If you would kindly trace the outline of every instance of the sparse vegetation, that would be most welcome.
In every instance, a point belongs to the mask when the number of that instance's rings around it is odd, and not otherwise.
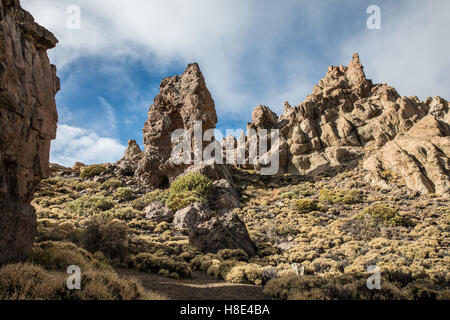
[[[83,169],[80,174],[80,178],[85,179],[94,178],[92,177],[98,176],[107,170],[106,169],[104,166],[100,165],[92,165]]]
[[[212,188],[212,182],[208,178],[201,174],[191,173],[183,176],[174,181],[170,186],[168,193],[168,197],[166,201],[166,205],[172,210],[176,211],[184,208],[193,203],[198,202],[206,202],[209,194]]]

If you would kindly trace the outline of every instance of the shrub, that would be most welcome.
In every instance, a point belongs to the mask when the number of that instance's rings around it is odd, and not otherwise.
[[[241,249],[234,249],[236,250],[228,249],[223,249],[218,252],[217,255],[220,259],[225,260],[230,260],[243,261],[247,262],[249,258],[246,252]]]
[[[105,254],[108,258],[113,259],[117,258],[122,260],[126,256],[128,249],[128,236],[129,230],[127,224],[121,221],[115,219],[111,219],[107,217],[95,216],[86,221],[84,225],[84,230],[81,236],[81,243],[82,247],[91,252],[99,251]]]
[[[66,242],[56,242],[48,241],[37,244],[33,247],[32,252],[28,260],[32,263],[43,267],[47,270],[65,272],[70,265],[78,265],[83,271],[104,269],[109,271],[109,267],[101,263],[85,250],[78,247],[74,244]]]
[[[261,285],[262,283],[263,268],[256,264],[242,264],[234,266],[226,275],[224,279],[228,282],[235,283],[246,283],[250,284]]]
[[[91,197],[87,196],[82,196],[82,197],[71,202],[68,207],[73,212],[79,215],[84,216],[88,216],[104,211],[111,209],[115,206],[114,202],[109,199],[102,196],[95,196]]]
[[[107,189],[113,189],[118,188],[122,186],[122,182],[119,179],[115,178],[110,178],[102,184],[102,188]]]
[[[106,171],[106,169],[104,166],[100,165],[91,165],[82,170],[81,175],[80,173],[80,178],[84,179],[88,179],[99,175]]]
[[[192,272],[189,266],[186,262],[182,261],[178,261],[170,257],[164,257],[153,254],[145,253],[141,253],[131,258],[130,262],[131,266],[139,271],[156,274],[161,273],[159,272],[166,273],[160,270],[165,270],[170,273],[175,273],[182,277],[189,278]]]
[[[346,204],[350,204],[361,203],[363,200],[363,195],[362,191],[355,189],[349,191],[335,190],[323,189],[319,191],[319,201],[323,203],[332,204],[341,203]]]
[[[198,202],[206,202],[213,185],[209,179],[203,175],[198,173],[191,173],[183,176],[172,182],[168,191],[168,197],[166,201],[167,207],[175,211],[182,209],[193,203]]]
[[[166,299],[158,294],[150,292],[146,292],[136,280],[130,279],[120,279],[116,273],[110,272],[88,271],[83,273],[81,284],[81,290],[68,290],[66,282],[68,275],[64,273],[48,271],[39,266],[26,263],[27,264],[12,264],[4,266],[0,269],[0,300],[122,300],[145,299]]]
[[[69,221],[61,222],[63,223],[56,222],[46,219],[37,219],[37,233],[35,241],[39,243],[45,241],[67,241],[75,243],[79,241],[81,230],[75,227],[74,224]]]
[[[126,201],[130,200],[134,197],[134,193],[132,189],[129,187],[122,187],[117,189],[114,195],[115,195],[115,197],[121,201]]]
[[[294,210],[300,213],[305,214],[313,211],[318,210],[318,206],[316,202],[312,200],[308,199],[299,199],[301,200],[296,200],[294,203]]]
[[[193,203],[200,202],[205,202],[206,200],[203,196],[199,196],[197,192],[193,191],[181,191],[183,192],[175,193],[171,193],[166,201],[166,206],[170,209],[174,211],[177,211],[187,207],[188,206]]]
[[[355,216],[356,219],[363,219],[368,220],[370,224],[377,225],[388,226],[392,226],[392,227],[405,225],[406,223],[405,219],[398,214],[397,210],[382,204],[374,204],[362,210],[362,212]]]
[[[142,210],[152,203],[155,202],[165,202],[167,197],[166,193],[163,191],[158,189],[148,193],[143,196],[133,200],[131,204],[134,209],[138,210]]]
[[[171,193],[178,193],[184,191],[192,191],[196,192],[199,196],[203,196],[207,197],[212,188],[212,182],[208,178],[201,174],[195,173],[191,173],[183,176],[174,181],[170,186],[169,191]]]

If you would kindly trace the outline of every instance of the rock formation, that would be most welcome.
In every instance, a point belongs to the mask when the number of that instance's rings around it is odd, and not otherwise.
[[[379,186],[387,186],[381,179],[379,172],[383,170],[393,170],[402,175],[411,189],[427,193],[434,192],[442,194],[449,193],[449,114],[447,101],[439,97],[422,102],[416,97],[401,97],[395,89],[385,84],[374,84],[366,78],[358,54],[354,54],[349,66],[330,66],[326,75],[314,88],[312,94],[296,107],[292,107],[286,102],[284,114],[277,118],[271,110],[264,106],[257,107],[253,113],[252,120],[248,127],[256,130],[278,128],[280,132],[280,173],[316,174],[344,166],[357,165],[361,159],[367,159],[364,166],[370,173],[369,179]]]
[[[125,150],[123,158],[117,162],[114,170],[115,174],[126,176],[133,176],[138,168],[138,164],[142,156],[142,152],[139,146],[135,140],[129,140],[127,149]]]
[[[135,173],[136,177],[145,183],[154,186],[159,186],[167,184],[169,180],[184,172],[189,165],[183,164],[175,164],[170,157],[175,144],[171,140],[172,133],[178,129],[184,129],[192,134],[196,122],[202,122],[202,132],[216,127],[217,119],[215,105],[210,93],[206,86],[205,81],[198,65],[194,63],[189,65],[181,76],[170,77],[163,80],[160,86],[160,90],[148,112],[148,118],[143,129],[145,152]]]
[[[0,0],[0,193],[0,263],[24,259],[31,249],[36,231],[35,212],[30,203],[33,196],[35,184],[48,175],[50,141],[55,138],[57,118],[56,106],[54,97],[59,88],[59,80],[56,74],[56,67],[50,64],[46,51],[56,45],[57,39],[48,31],[34,22],[33,17],[26,11],[22,9],[18,0]]]

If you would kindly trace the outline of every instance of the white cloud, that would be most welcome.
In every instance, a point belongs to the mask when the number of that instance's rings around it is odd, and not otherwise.
[[[450,10],[450,0],[435,0],[433,1],[415,1],[402,2],[403,5],[392,8],[381,5],[381,12],[382,30],[365,30],[356,36],[342,47],[342,59],[347,59],[352,52],[359,52],[367,75],[377,83],[387,83],[396,88],[400,95],[411,96],[417,96],[422,99],[432,96],[440,95],[445,98],[450,98],[450,43],[448,39],[450,32],[449,14]]]
[[[62,124],[58,126],[57,137],[51,144],[51,151],[50,162],[57,163],[69,167],[73,166],[75,161],[79,161],[86,164],[103,163],[115,162],[123,156],[126,146],[122,145],[118,140],[112,138],[100,136],[97,132],[67,125]]]

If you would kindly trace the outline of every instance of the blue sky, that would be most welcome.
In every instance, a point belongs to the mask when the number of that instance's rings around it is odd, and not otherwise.
[[[443,0],[427,1],[296,1],[292,0],[270,1],[153,0],[129,0],[125,3],[117,0],[22,0],[23,7],[31,12],[37,21],[55,33],[60,42],[57,47],[49,52],[52,63],[57,65],[62,87],[56,98],[60,118],[57,139],[52,143],[51,161],[70,166],[76,161],[87,163],[114,162],[122,156],[127,140],[135,138],[142,146],[142,128],[162,77],[182,73],[187,64],[194,61],[199,63],[216,104],[219,121],[217,126],[220,130],[243,128],[250,119],[253,108],[261,104],[267,105],[280,115],[285,100],[296,106],[311,92],[314,85],[324,76],[329,65],[348,64],[353,52],[359,52],[368,77],[377,82],[392,84],[403,95],[416,95],[423,99],[435,95],[450,98],[450,58],[449,25],[450,1]],[[378,5],[381,10],[381,30],[369,30],[366,25],[368,5]],[[71,15],[66,11],[72,5],[79,6],[81,15],[80,29],[71,29],[66,26]]]

